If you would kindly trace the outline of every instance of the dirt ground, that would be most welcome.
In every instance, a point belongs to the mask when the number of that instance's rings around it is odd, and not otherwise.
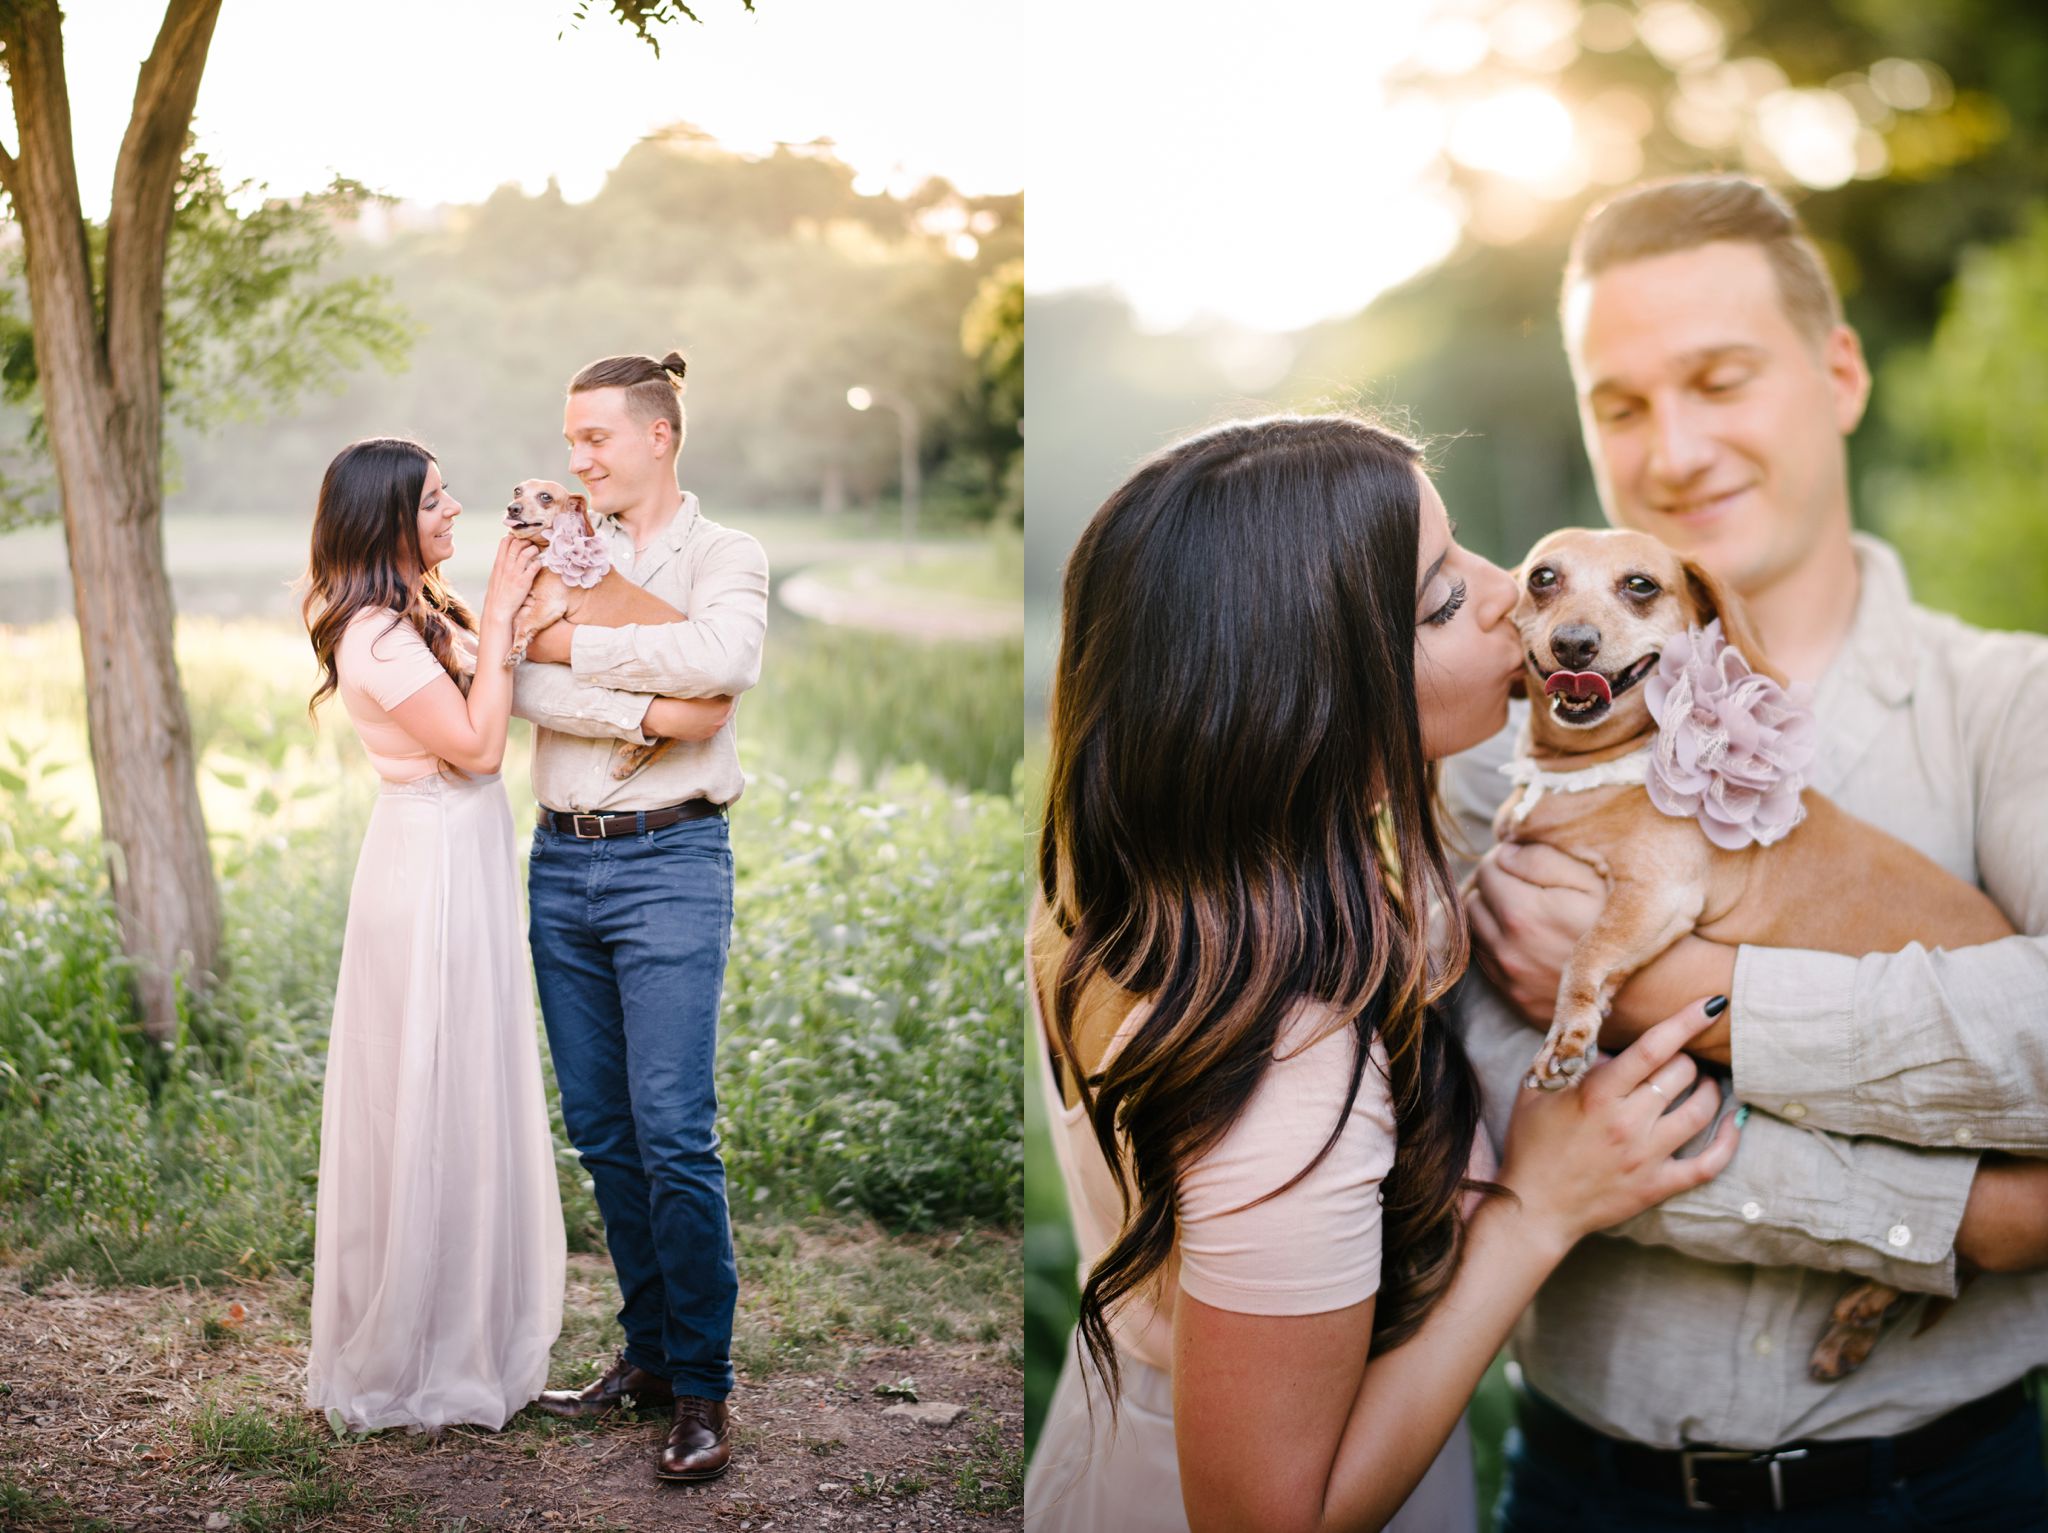
[[[935,1340],[953,1328],[876,1322],[874,1312],[844,1303],[798,1319],[768,1285],[751,1300],[743,1289],[733,1468],[702,1488],[662,1485],[651,1471],[666,1425],[657,1419],[581,1427],[526,1412],[500,1433],[455,1428],[436,1442],[400,1431],[343,1440],[298,1401],[305,1355],[306,1283],[294,1277],[209,1289],[94,1289],[58,1282],[27,1293],[18,1273],[0,1268],[0,1527],[85,1533],[95,1529],[711,1529],[993,1529],[1021,1527],[1022,1386],[1017,1347],[984,1319],[978,1335]],[[552,1383],[581,1383],[612,1340],[616,1289],[603,1259],[575,1254]],[[884,1412],[911,1399],[965,1407],[949,1426],[922,1425]],[[848,1255],[829,1240],[791,1252],[792,1266],[827,1274]]]

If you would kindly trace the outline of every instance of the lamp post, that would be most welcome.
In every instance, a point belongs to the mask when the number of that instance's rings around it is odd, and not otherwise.
[[[921,487],[919,457],[920,422],[916,408],[906,397],[887,391],[855,385],[846,391],[847,404],[856,411],[865,412],[877,405],[897,415],[900,429],[900,470],[904,556],[908,559],[914,544]]]

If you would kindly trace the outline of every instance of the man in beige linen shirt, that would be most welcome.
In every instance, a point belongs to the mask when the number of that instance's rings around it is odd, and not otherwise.
[[[1726,1093],[1754,1107],[1735,1161],[1720,1177],[1579,1248],[1538,1295],[1514,1342],[1527,1387],[1500,1525],[1509,1533],[1578,1526],[1734,1527],[1741,1515],[1804,1508],[1799,1526],[2048,1527],[2036,1418],[2007,1387],[2048,1358],[2048,1275],[2048,1212],[2043,1163],[1980,1164],[1981,1150],[2048,1151],[2048,641],[1980,631],[1914,605],[1891,550],[1849,530],[1845,439],[1860,416],[1870,380],[1823,271],[1781,203],[1751,183],[1725,176],[1633,193],[1583,226],[1565,288],[1565,332],[1604,510],[1703,561],[1744,593],[1778,664],[1815,682],[1821,746],[1809,785],[1986,889],[2024,935],[1970,950],[1845,956],[1683,941],[1617,997],[1617,1031],[1717,991],[1731,998],[1718,1048],[1734,1067]],[[1561,855],[1521,849],[1488,856],[1470,911],[1487,978],[1467,976],[1457,1006],[1498,1130],[1532,1056],[1562,956],[1597,906],[1598,877]],[[1808,1377],[1807,1356],[1854,1276],[1875,1276],[1916,1296],[1860,1371],[1832,1385]],[[1487,846],[1511,736],[1451,764],[1445,791],[1474,845]],[[1924,1332],[1918,1295],[1956,1295],[1959,1252],[1990,1267]],[[1680,1455],[1678,1448],[1787,1451]]]
[[[683,359],[602,358],[572,379],[564,417],[571,473],[585,485],[612,563],[687,616],[683,622],[610,628],[557,624],[537,636],[516,678],[515,711],[539,725],[532,774],[540,809],[529,866],[530,947],[567,1130],[591,1179],[621,1291],[624,1346],[609,1369],[584,1388],[545,1391],[539,1408],[562,1418],[593,1419],[626,1408],[666,1408],[671,1421],[653,1470],[662,1480],[703,1481],[723,1473],[729,1460],[730,1347],[737,1281],[716,1124],[716,1021],[732,923],[733,867],[725,810],[744,790],[732,699],[758,681],[767,613],[768,565],[756,539],[710,522],[677,483]],[[676,743],[624,782],[611,777],[616,741],[646,742],[651,729]]]

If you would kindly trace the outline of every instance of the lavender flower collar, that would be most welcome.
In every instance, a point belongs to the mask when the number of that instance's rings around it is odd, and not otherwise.
[[[1692,629],[1666,644],[1655,671],[1643,682],[1647,704],[1659,728],[1652,744],[1617,760],[1570,772],[1548,772],[1522,757],[1499,768],[1525,791],[1510,818],[1518,824],[1545,792],[1574,792],[1642,782],[1660,813],[1697,820],[1710,842],[1726,850],[1772,845],[1790,833],[1805,816],[1801,795],[1818,740],[1807,686],[1787,688],[1752,670],[1739,652],[1728,645],[1718,619],[1703,629]]]
[[[1728,645],[1717,618],[1705,630],[1693,629],[1664,647],[1656,672],[1644,682],[1646,699],[1659,727],[1646,784],[1653,804],[1666,815],[1696,818],[1710,841],[1726,850],[1772,845],[1790,833],[1805,816],[1801,793],[1818,744],[1809,688],[1800,684],[1787,689],[1751,669],[1740,653]]]
[[[587,588],[596,586],[611,567],[611,557],[603,539],[590,531],[584,515],[572,510],[556,514],[550,523],[548,547],[542,552],[540,563],[572,587]]]

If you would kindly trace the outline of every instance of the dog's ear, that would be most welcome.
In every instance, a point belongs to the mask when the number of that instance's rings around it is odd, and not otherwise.
[[[589,512],[588,501],[586,496],[580,493],[571,493],[568,498],[570,505],[576,514],[582,517],[589,526],[592,521]]]
[[[1717,576],[1692,559],[1681,557],[1688,597],[1694,609],[1696,626],[1703,627],[1718,617],[1728,645],[1739,652],[1752,671],[1766,676],[1781,686],[1789,685],[1789,679],[1770,661],[1742,598]]]

